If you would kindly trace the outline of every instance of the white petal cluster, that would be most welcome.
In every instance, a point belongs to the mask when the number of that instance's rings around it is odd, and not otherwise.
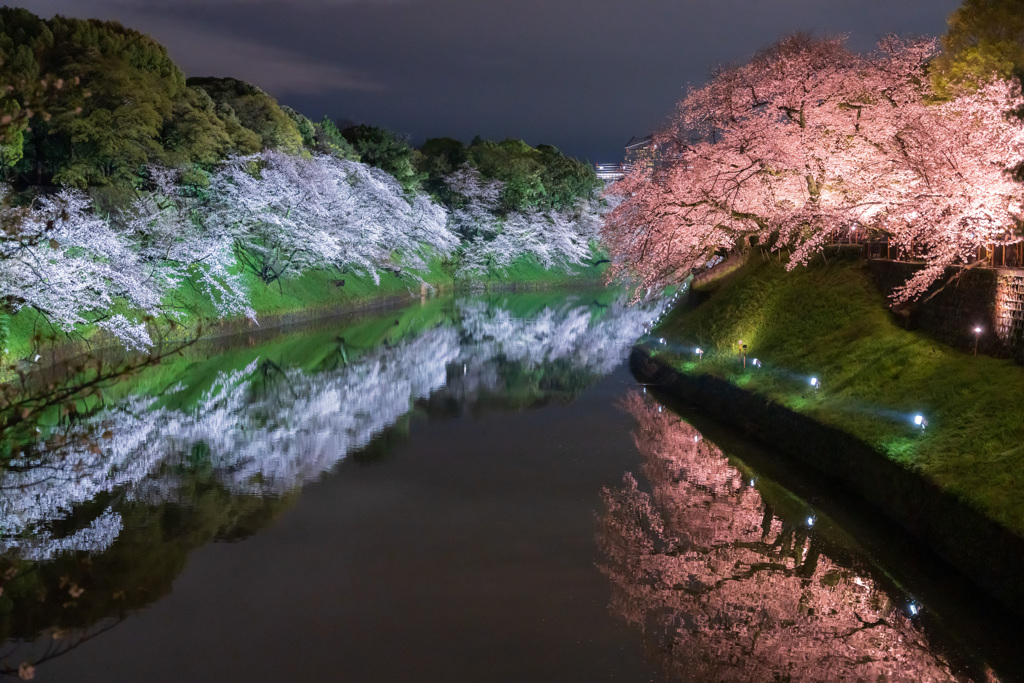
[[[269,150],[257,155],[232,159],[211,179],[210,200],[204,207],[203,220],[208,231],[231,241],[240,259],[268,283],[310,269],[335,268],[368,274],[378,281],[380,270],[419,272],[425,268],[428,255],[447,256],[453,252],[459,240],[447,227],[446,210],[422,195],[407,197],[398,182],[386,172],[355,162],[319,155],[304,159]]]
[[[505,273],[520,256],[531,256],[546,269],[579,266],[590,254],[590,246],[599,236],[603,213],[603,206],[597,200],[582,200],[571,210],[526,211],[501,213],[499,209],[503,185],[500,181],[486,179],[474,168],[464,165],[446,179],[450,188],[465,198],[465,205],[451,212],[449,219],[450,229],[465,239],[461,263],[457,273],[460,277],[473,278],[492,273]]]

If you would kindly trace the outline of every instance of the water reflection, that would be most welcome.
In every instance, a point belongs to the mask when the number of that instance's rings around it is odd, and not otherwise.
[[[626,408],[638,421],[634,439],[643,458],[642,472],[651,490],[645,492],[632,475],[626,475],[623,487],[605,491],[597,539],[605,559],[601,567],[613,585],[612,611],[641,628],[648,648],[669,676],[691,680],[887,680],[944,681],[958,678],[950,662],[930,640],[914,615],[917,607],[906,598],[892,596],[867,569],[841,557],[822,541],[814,522],[797,503],[783,513],[714,445],[676,415],[635,394],[626,399]]]
[[[548,303],[469,299],[435,305],[425,324],[411,325],[398,313],[305,341],[298,352],[258,351],[233,367],[216,368],[216,360],[144,381],[80,412],[84,417],[39,425],[40,439],[22,445],[0,476],[0,632],[7,644],[0,654],[0,672],[17,674],[18,666],[55,656],[167,592],[191,550],[215,539],[241,538],[261,528],[294,501],[297,491],[348,456],[389,441],[388,431],[415,407],[455,406],[457,412],[480,402],[518,408],[573,396],[617,366],[656,311],[614,299],[595,305],[590,299],[572,297]]]

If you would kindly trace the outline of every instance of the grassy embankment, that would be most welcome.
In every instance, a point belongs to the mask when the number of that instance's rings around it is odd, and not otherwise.
[[[367,275],[343,274],[336,271],[307,271],[298,276],[267,284],[248,271],[242,275],[260,326],[274,325],[281,316],[317,317],[363,308],[388,299],[420,296],[420,281],[387,273],[381,274],[379,284]],[[80,345],[85,351],[92,342],[102,346],[114,342],[95,326],[80,326],[71,334],[51,326],[36,310],[24,310],[10,316],[0,313],[0,348],[4,366],[56,345]],[[545,269],[531,257],[521,257],[504,273],[489,273],[476,282],[487,289],[511,286],[539,289],[600,282],[607,264],[587,265],[572,269]],[[165,303],[170,308],[184,312],[173,329],[163,321],[157,321],[160,330],[171,338],[187,337],[196,329],[228,331],[249,325],[245,320],[219,320],[210,299],[189,282],[170,295]],[[454,278],[452,264],[433,259],[422,279],[435,291],[451,291],[475,284]],[[120,305],[111,312],[135,317],[130,310]],[[602,257],[595,249],[590,263],[597,263]]]
[[[661,357],[685,373],[708,373],[860,438],[888,458],[927,477],[1024,536],[1024,410],[1024,369],[1011,361],[967,354],[895,325],[882,298],[859,260],[833,258],[787,272],[780,263],[765,263],[756,257],[738,270],[705,285],[709,298],[698,306],[681,306],[667,315],[652,334],[667,339]],[[740,365],[738,341],[748,344],[746,369]],[[929,424],[923,432],[912,423],[915,414],[925,415]],[[809,383],[811,376],[821,379],[822,387],[817,393]],[[698,345],[706,351],[701,362],[693,351]],[[760,359],[762,368],[752,367],[752,358]]]

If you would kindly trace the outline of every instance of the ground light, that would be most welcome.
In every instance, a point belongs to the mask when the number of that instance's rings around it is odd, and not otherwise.
[[[698,354],[699,363],[702,359],[702,357],[704,352],[701,348],[697,347],[699,348],[695,348],[694,353]]]
[[[982,334],[982,327],[976,326],[974,329],[975,339],[974,350],[974,354],[976,357],[978,348],[978,344],[980,337],[981,332]]]
[[[814,388],[816,394],[821,385],[820,380],[816,377],[811,377],[809,381],[810,385]]]
[[[925,417],[919,414],[914,416],[914,424],[919,427],[923,431],[927,427],[928,423],[927,419]]]

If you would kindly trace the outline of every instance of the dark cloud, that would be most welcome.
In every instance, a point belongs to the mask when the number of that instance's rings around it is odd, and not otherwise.
[[[595,159],[616,160],[630,135],[641,135],[663,122],[688,84],[699,85],[716,64],[744,61],[756,51],[795,31],[849,35],[853,48],[866,51],[885,33],[940,35],[945,29],[945,20],[960,0],[515,0],[203,0],[33,0],[23,5],[45,17],[56,13],[120,20],[161,40],[190,75],[233,75],[256,83],[315,119],[325,115],[385,125],[419,140],[444,134],[466,140],[478,133],[493,138],[520,137],[532,143],[552,143],[566,152]]]

